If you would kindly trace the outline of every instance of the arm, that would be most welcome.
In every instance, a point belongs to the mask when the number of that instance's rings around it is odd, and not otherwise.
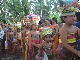
[[[80,38],[80,29],[78,29],[78,35]]]
[[[63,29],[62,31],[61,29],[60,36],[60,37],[62,41],[62,46],[75,54],[78,55],[78,51],[68,44],[67,39],[67,30]]]

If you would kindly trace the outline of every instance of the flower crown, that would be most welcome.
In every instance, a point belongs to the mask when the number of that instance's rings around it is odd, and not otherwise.
[[[52,34],[53,30],[50,28],[45,28],[41,31],[41,35],[44,36],[50,34]]]
[[[67,7],[59,7],[59,11],[61,12],[61,16],[74,15],[76,11],[77,12],[80,12],[80,10],[79,9],[72,6],[73,7],[69,6],[71,7],[65,6]]]

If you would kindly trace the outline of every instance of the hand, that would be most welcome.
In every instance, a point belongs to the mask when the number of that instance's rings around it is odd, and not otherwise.
[[[78,57],[80,57],[80,51],[78,51]]]

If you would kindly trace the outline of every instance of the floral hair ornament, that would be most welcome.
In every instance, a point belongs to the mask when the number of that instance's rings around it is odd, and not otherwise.
[[[50,34],[50,36],[53,32],[53,30],[52,29],[47,27],[48,28],[44,28],[41,32],[41,35],[44,36]]]
[[[74,15],[75,15],[75,12],[80,12],[80,10],[79,9],[69,5],[65,7],[60,7],[59,10],[61,12],[61,16]]]

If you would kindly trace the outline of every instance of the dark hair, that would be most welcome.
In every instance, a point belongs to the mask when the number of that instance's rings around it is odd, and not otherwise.
[[[67,18],[67,16],[62,16],[60,17],[63,24],[65,21],[64,22],[63,18]]]
[[[57,23],[57,18],[54,17],[51,19]]]
[[[52,26],[52,20],[49,20],[49,21]]]
[[[77,18],[78,21],[80,21],[80,12],[76,12],[76,14],[75,14]]]
[[[38,24],[40,25],[45,21],[42,20],[40,20]]]
[[[48,18],[44,20],[50,20]]]
[[[30,16],[29,19],[32,19],[32,16]]]
[[[43,39],[44,41],[47,36],[52,37],[52,34],[48,34],[42,37]]]
[[[20,32],[21,31],[20,28],[17,28],[17,32]]]

